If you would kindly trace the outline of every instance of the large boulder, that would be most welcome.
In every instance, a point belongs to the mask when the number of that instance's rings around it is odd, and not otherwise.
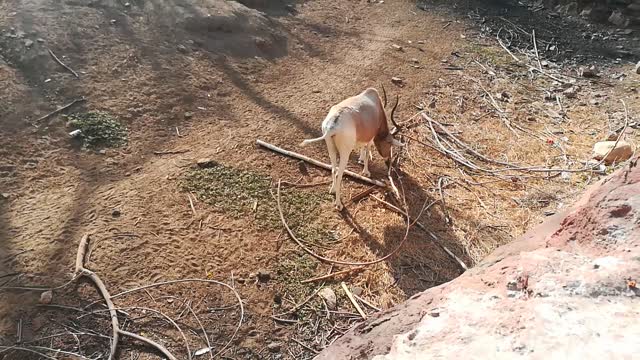
[[[513,242],[498,249],[480,264],[453,281],[418,294],[399,306],[384,312],[355,327],[320,354],[318,359],[446,359],[464,356],[476,359],[548,358],[587,359],[632,359],[640,352],[640,291],[636,282],[640,277],[640,168],[637,157],[625,167],[589,188],[570,209],[549,219]]]

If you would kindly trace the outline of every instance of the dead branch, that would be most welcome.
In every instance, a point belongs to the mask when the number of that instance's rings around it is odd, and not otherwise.
[[[209,337],[205,329],[205,328],[197,315],[188,302],[186,302],[186,306],[189,311],[194,317],[199,325],[204,337],[205,337],[207,348],[206,352],[208,352],[210,356],[210,359],[213,359],[213,355],[211,351],[213,349],[210,342]],[[201,350],[199,354],[204,354]]]
[[[313,282],[321,280],[324,280],[343,275],[361,271],[365,267],[362,266],[343,270],[312,278],[307,279],[300,282],[302,284]]]
[[[55,61],[60,65],[70,72],[77,78],[79,78],[79,75],[71,68],[65,64],[54,54],[52,50],[48,49],[48,51]]]
[[[362,319],[366,320],[367,316],[366,315],[357,302],[353,295],[344,282],[341,282],[341,286],[345,292],[347,296],[351,302],[362,318]]]
[[[467,265],[450,250],[445,246],[441,244],[436,236],[417,220],[414,220],[413,223],[428,234],[432,239],[433,242],[450,256],[461,268],[464,271],[468,270]],[[405,217],[410,221],[410,217],[407,213],[393,205],[373,195],[372,198],[379,202],[389,209]]]
[[[112,299],[118,297],[138,291],[161,286],[189,282],[199,282],[219,285],[227,288],[234,294],[240,307],[240,318],[233,334],[224,346],[215,354],[212,356],[216,357],[223,353],[234,340],[244,320],[244,306],[241,297],[235,289],[227,284],[214,280],[206,279],[190,278],[188,279],[183,279],[173,280],[146,285],[127,290],[111,296]]]
[[[171,360],[177,360],[168,350],[161,345],[156,342],[153,341],[146,337],[138,335],[137,334],[122,330],[118,330],[121,335],[127,336],[148,344],[149,345],[155,348],[161,352],[166,357]]]
[[[355,266],[366,266],[375,264],[384,261],[392,256],[403,246],[407,239],[410,227],[409,220],[407,220],[407,225],[405,235],[396,248],[386,255],[376,260],[365,262],[351,262],[331,259],[317,254],[296,237],[286,221],[283,212],[280,199],[280,191],[281,185],[279,180],[277,190],[277,196],[275,196],[280,217],[282,223],[291,238],[308,254],[321,261],[340,265]]]
[[[349,200],[349,204],[353,204],[359,201],[373,193],[376,189],[376,186],[372,186],[355,195]]]
[[[265,142],[260,140],[256,140],[257,144],[268,149],[281,154],[287,156],[300,160],[304,161],[319,167],[327,170],[331,170],[331,165],[327,164],[303,155],[290,151],[285,150],[276,146]],[[345,170],[344,174],[355,179],[374,185],[385,188],[388,186],[380,181],[371,179],[350,171],[349,170]]]
[[[317,354],[320,352],[316,350],[303,343],[295,338],[290,338],[299,345],[315,354]]]
[[[191,150],[183,149],[181,150],[172,150],[158,151],[154,151],[153,154],[156,155],[162,155],[179,154],[186,153],[190,151]]]
[[[291,309],[285,312],[278,314],[273,315],[272,317],[277,318],[293,313],[297,311],[310,301],[313,297],[315,297],[318,292],[322,289],[322,286],[320,286],[309,296],[304,300],[298,304],[296,305]]]
[[[72,101],[72,102],[57,109],[37,119],[36,122],[40,122],[49,118],[71,107],[77,103],[86,101],[86,97],[82,97]]]
[[[84,267],[84,258],[87,250],[89,239],[89,234],[85,234],[80,241],[76,259],[75,271],[76,275],[84,276],[90,279],[95,284],[105,301],[110,313],[112,325],[112,335],[110,352],[109,356],[109,360],[115,359],[118,345],[120,330],[119,322],[115,308],[110,295],[105,285],[98,275]]]
[[[285,181],[282,181],[282,185],[284,186],[300,188],[306,188],[318,186],[331,184],[332,180],[327,180],[329,181],[325,181],[310,183],[301,183],[303,184],[289,182]]]
[[[542,64],[540,58],[538,50],[535,32],[535,30],[536,29],[532,30],[532,40],[535,52],[536,60],[537,60],[540,71],[541,72],[543,72]]]
[[[368,301],[359,296],[355,294],[352,295],[355,297],[355,298],[371,308],[379,312],[383,311],[378,307],[374,305]]]

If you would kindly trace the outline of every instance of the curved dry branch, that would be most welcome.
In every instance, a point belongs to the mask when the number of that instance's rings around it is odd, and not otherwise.
[[[147,289],[165,285],[188,282],[200,282],[220,285],[225,287],[229,289],[235,296],[238,301],[240,307],[241,313],[240,318],[234,332],[228,341],[223,347],[223,348],[213,355],[214,358],[222,354],[229,346],[233,341],[237,334],[241,326],[244,319],[244,308],[242,300],[240,296],[234,288],[225,283],[214,280],[204,279],[193,278],[189,279],[185,279],[173,280],[147,285],[142,286],[124,291],[116,294],[111,297],[114,298],[122,296],[133,292]]]
[[[382,262],[394,255],[404,244],[407,240],[410,228],[410,221],[407,216],[407,224],[404,236],[396,248],[394,248],[391,252],[379,259],[367,262],[351,262],[331,259],[317,254],[303,243],[302,241],[298,239],[289,226],[284,216],[280,200],[280,195],[281,181],[278,182],[276,201],[281,221],[291,238],[308,254],[321,261],[340,265],[355,266],[367,266]]]

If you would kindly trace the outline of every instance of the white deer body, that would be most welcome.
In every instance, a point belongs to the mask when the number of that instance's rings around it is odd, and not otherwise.
[[[335,205],[338,210],[342,210],[343,206],[340,198],[342,178],[351,152],[357,148],[361,148],[360,160],[364,162],[363,174],[369,178],[368,162],[371,157],[370,146],[375,145],[378,151],[388,164],[390,158],[392,145],[403,145],[395,140],[389,130],[383,104],[376,89],[369,88],[359,94],[346,99],[336,105],[332,106],[328,114],[322,123],[323,136],[314,139],[304,140],[303,145],[322,140],[326,142],[332,166],[332,185],[330,191],[336,195]],[[399,127],[393,122],[393,113],[397,105],[397,101],[391,113],[391,120],[399,131]]]

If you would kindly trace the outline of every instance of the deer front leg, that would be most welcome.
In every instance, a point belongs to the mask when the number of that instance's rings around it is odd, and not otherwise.
[[[364,155],[363,153],[364,161],[364,167],[363,172],[362,174],[366,177],[370,177],[371,175],[368,166],[370,155],[369,156],[370,150],[368,145],[363,148]]]

